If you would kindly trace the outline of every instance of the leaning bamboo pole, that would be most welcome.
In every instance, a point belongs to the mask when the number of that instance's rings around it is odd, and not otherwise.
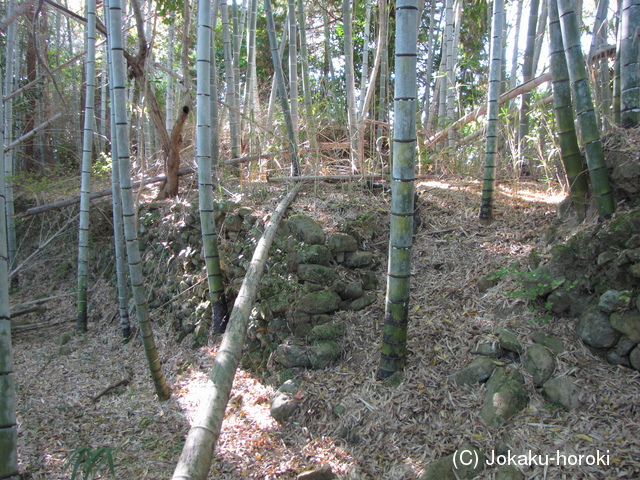
[[[447,128],[430,136],[424,143],[422,147],[427,148],[447,138],[450,133],[475,120],[486,114],[487,110],[487,103],[466,115]],[[498,104],[502,104],[520,95],[533,89],[542,84],[551,80],[551,73],[547,72],[506,92],[499,97]],[[426,132],[423,129],[422,133]]]
[[[188,434],[172,479],[196,479],[203,480],[207,477],[218,437],[220,433],[223,419],[236,371],[240,361],[250,314],[254,304],[257,291],[264,269],[270,247],[285,211],[300,189],[299,184],[288,193],[275,210],[257,246],[235,302],[226,331],[213,365],[203,398]]]

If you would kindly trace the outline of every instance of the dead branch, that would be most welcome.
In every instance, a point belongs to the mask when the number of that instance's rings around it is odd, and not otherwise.
[[[79,196],[53,203],[31,208],[23,212],[16,214],[16,218],[21,218],[42,213],[48,211],[63,208],[80,202],[80,198]],[[157,183],[166,179],[166,175],[159,175],[161,176],[152,177],[138,181],[133,183],[132,188],[138,188],[142,185]],[[90,200],[94,200],[102,197],[111,196],[113,193],[112,187],[98,192],[90,193]],[[196,172],[196,170],[192,168],[187,168],[179,171],[178,176],[188,175]]]

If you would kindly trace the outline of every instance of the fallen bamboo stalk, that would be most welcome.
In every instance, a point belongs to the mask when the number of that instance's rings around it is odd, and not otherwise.
[[[75,295],[77,292],[68,292],[68,293],[57,295],[52,296],[34,300],[11,306],[11,310],[19,311],[20,309],[24,309],[33,306],[37,306],[43,303],[45,303],[55,299],[63,298],[71,295]]]
[[[318,181],[327,181],[331,182],[346,181],[353,180],[351,181],[374,180],[382,180],[386,177],[383,175],[362,175],[356,174],[352,175],[344,174],[338,174],[336,175],[319,175],[297,176],[278,177],[274,178],[268,177],[266,181],[273,183],[305,182]]]
[[[203,399],[198,408],[196,416],[187,436],[186,441],[174,472],[172,479],[205,480],[209,472],[215,447],[221,430],[223,418],[237,368],[241,359],[250,313],[254,304],[258,286],[263,273],[269,249],[285,211],[300,189],[300,183],[288,193],[275,210],[258,244],[236,299],[225,334],[214,362]]]

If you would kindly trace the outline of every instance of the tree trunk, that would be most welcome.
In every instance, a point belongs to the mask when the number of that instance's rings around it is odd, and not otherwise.
[[[129,270],[142,341],[156,392],[160,400],[169,399],[170,391],[162,371],[149,317],[149,310],[146,290],[144,286],[141,260],[135,222],[136,213],[131,186],[128,121],[125,102],[126,80],[123,51],[122,24],[122,14],[120,0],[110,0],[109,31],[112,72],[113,94],[112,102],[115,115],[118,161],[118,165],[122,195],[122,203],[127,255],[129,266]]]
[[[386,303],[380,364],[377,376],[382,380],[403,369],[406,361],[406,343],[408,322],[414,209],[414,189],[416,137],[417,79],[416,67],[417,61],[417,0],[396,0],[396,15],[395,62],[396,82],[394,107],[395,115],[392,173],[392,194]]]
[[[195,418],[190,429],[172,479],[206,480],[211,465],[212,458],[221,429],[223,419],[236,371],[241,359],[250,313],[252,309],[268,255],[269,249],[284,213],[301,187],[296,185],[280,203],[274,212],[257,246],[233,307],[228,327],[218,351],[209,379]]]
[[[609,218],[615,212],[615,202],[611,191],[603,149],[590,91],[584,58],[582,51],[578,21],[572,0],[558,0],[557,2],[564,45],[573,97],[575,102],[576,114],[578,125],[578,140],[584,149],[593,192],[600,217]]]
[[[493,8],[491,52],[491,59],[489,77],[486,142],[485,157],[484,178],[479,218],[481,222],[490,222],[493,217],[493,196],[495,181],[496,160],[498,153],[497,137],[498,131],[498,102],[500,95],[500,86],[501,82],[503,33],[504,9],[504,0],[495,0]]]
[[[182,110],[171,133],[170,140],[170,145],[165,164],[166,181],[161,186],[158,193],[157,199],[173,198],[177,196],[179,192],[179,178],[178,173],[181,161],[180,154],[180,150],[183,142],[182,137],[182,131],[190,110],[189,106],[185,105]]]
[[[95,100],[95,82],[96,78],[95,61],[96,31],[95,27],[96,19],[96,7],[95,0],[87,0],[86,7],[87,22],[86,27],[86,45],[87,53],[85,63],[86,79],[82,160],[80,213],[79,226],[78,271],[77,322],[77,332],[82,333],[87,332],[87,286],[89,251],[89,218],[91,179],[91,171],[93,151],[93,142],[95,118],[94,106]]]

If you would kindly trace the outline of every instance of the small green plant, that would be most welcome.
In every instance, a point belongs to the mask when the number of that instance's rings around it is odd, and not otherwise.
[[[632,294],[633,292],[629,290],[624,290],[620,292],[619,296],[619,300],[627,304],[629,304],[631,301]]]
[[[115,479],[115,470],[113,456],[113,447],[102,447],[95,450],[87,446],[76,448],[70,455],[65,467],[65,471],[69,469],[73,463],[73,469],[71,475],[71,480],[76,480],[79,472],[83,472],[83,480],[92,480],[106,460],[111,474]]]

